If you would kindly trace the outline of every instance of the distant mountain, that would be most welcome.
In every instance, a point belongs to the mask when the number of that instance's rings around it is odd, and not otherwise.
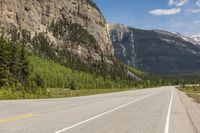
[[[115,57],[119,60],[131,66],[134,66],[148,72],[158,75],[169,75],[186,74],[191,73],[200,72],[200,45],[197,45],[197,39],[192,38],[184,36],[178,33],[173,33],[165,31],[157,30],[146,30],[136,29],[128,26],[117,24],[109,24],[110,35],[112,42],[114,50]]]

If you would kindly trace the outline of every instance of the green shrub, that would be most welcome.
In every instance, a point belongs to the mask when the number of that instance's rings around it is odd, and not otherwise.
[[[77,86],[75,81],[73,79],[69,84],[69,88],[72,90],[76,90],[76,88]]]
[[[36,74],[36,75],[33,80],[34,80],[37,86],[40,87],[44,88],[45,86],[44,80],[42,76],[38,74]]]

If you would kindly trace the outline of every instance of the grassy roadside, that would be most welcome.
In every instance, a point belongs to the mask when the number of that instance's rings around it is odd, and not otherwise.
[[[131,89],[90,89],[74,90],[67,90],[53,89],[55,90],[51,90],[50,94],[50,98],[54,98],[69,97],[73,97],[82,96],[93,95],[100,94],[109,93],[116,92],[127,91]]]
[[[200,86],[183,86],[178,89],[186,93],[189,97],[193,98],[195,102],[200,103]]]
[[[0,100],[4,100],[25,99],[38,99],[55,98],[63,98],[72,97],[83,96],[92,95],[108,93],[115,92],[127,91],[131,89],[89,89],[75,90],[51,88],[44,92],[45,91],[41,90],[37,92],[33,93],[29,93],[24,91],[18,91],[10,89],[0,89]]]

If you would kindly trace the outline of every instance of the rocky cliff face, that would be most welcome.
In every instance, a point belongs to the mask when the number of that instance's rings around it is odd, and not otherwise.
[[[20,31],[26,30],[26,31],[30,32],[32,38],[39,33],[43,33],[45,37],[47,37],[49,41],[53,43],[52,47],[57,49],[57,51],[65,49],[64,50],[71,53],[85,61],[96,62],[101,62],[112,63],[112,45],[108,33],[107,27],[105,23],[105,19],[100,12],[96,7],[94,3],[89,0],[0,0],[0,23],[4,30],[8,30],[14,27],[16,29]]]
[[[134,39],[134,35],[133,31],[129,30],[129,27],[125,26],[126,25],[114,24],[108,24],[108,28],[110,32],[110,35],[112,42],[114,50],[114,54],[117,59],[124,62],[125,63],[131,66],[135,66],[136,58],[135,46],[134,43],[135,43]]]
[[[182,74],[200,72],[200,46],[194,43],[191,38],[189,38],[177,33],[172,33],[164,31],[154,30],[144,30],[136,29],[129,27],[117,24],[110,24],[109,27],[110,31],[110,35],[112,40],[114,51],[116,58],[132,66],[135,66],[145,71],[150,72],[157,75],[169,75]]]

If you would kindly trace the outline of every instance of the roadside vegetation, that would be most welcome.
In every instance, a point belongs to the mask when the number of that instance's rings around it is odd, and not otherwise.
[[[194,101],[197,101],[195,102],[200,103],[200,86],[198,85],[189,85],[191,86],[187,85],[189,86],[185,85],[181,87],[178,89],[184,92],[190,97],[194,99]]]
[[[42,58],[38,56],[32,55],[30,55],[29,58],[30,72],[31,70],[30,78],[38,82],[38,85],[45,88],[62,88],[74,90],[81,89],[108,89],[119,88],[117,89],[123,88],[127,88],[131,86],[134,86],[133,82],[129,83],[125,81],[118,81],[118,82],[106,77],[101,76],[94,73],[89,73],[72,69],[64,66],[54,61]]]

